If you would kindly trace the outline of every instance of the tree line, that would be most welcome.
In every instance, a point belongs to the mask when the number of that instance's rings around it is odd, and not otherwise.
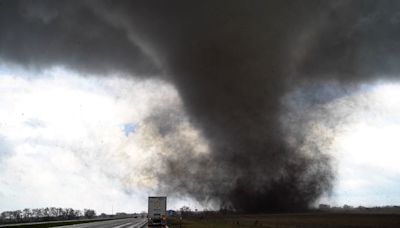
[[[5,211],[0,214],[0,223],[12,223],[33,222],[50,221],[65,220],[85,218],[92,218],[96,216],[95,210],[90,209],[78,210],[70,208],[45,207],[47,208],[39,208],[31,209],[27,208],[22,210],[9,211]]]

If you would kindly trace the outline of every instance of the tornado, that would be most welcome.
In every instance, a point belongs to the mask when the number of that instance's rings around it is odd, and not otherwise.
[[[400,4],[394,1],[193,1],[0,1],[0,59],[4,62],[19,64],[34,70],[61,65],[75,70],[83,74],[94,74],[105,77],[114,72],[143,79],[156,78],[172,83],[177,89],[190,123],[202,133],[210,149],[207,153],[197,154],[178,138],[173,137],[174,131],[178,131],[170,117],[173,110],[158,111],[156,117],[148,119],[158,126],[161,135],[171,141],[169,145],[175,153],[162,157],[161,165],[155,173],[159,191],[178,196],[188,196],[205,205],[212,204],[219,208],[243,212],[287,212],[307,210],[322,196],[331,192],[335,179],[335,170],[332,164],[333,157],[317,147],[308,146],[304,151],[305,136],[308,129],[296,129],[293,141],[288,140],[287,127],[291,120],[284,102],[285,96],[301,85],[310,84],[338,83],[342,88],[351,88],[355,84],[377,80],[382,78],[395,79],[399,70],[400,32]],[[323,98],[311,102],[325,102]]]

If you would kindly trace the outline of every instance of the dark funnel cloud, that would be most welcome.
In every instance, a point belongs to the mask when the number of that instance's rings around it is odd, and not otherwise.
[[[173,142],[168,144],[176,153],[163,157],[163,167],[156,171],[160,190],[171,194],[189,196],[203,203],[246,212],[292,211],[307,209],[324,194],[330,192],[334,178],[334,171],[331,166],[331,158],[317,147],[306,152],[299,149],[308,129],[299,129],[295,146],[287,144],[286,135],[280,118],[287,110],[283,107],[282,98],[298,86],[309,83],[337,82],[342,86],[389,77],[394,78],[399,70],[400,32],[400,4],[396,1],[279,1],[21,1],[0,1],[0,56],[2,60],[40,68],[56,65],[64,65],[79,71],[102,74],[116,71],[143,77],[157,75],[174,84],[178,90],[191,123],[202,132],[208,143],[211,151],[207,154],[195,154],[182,140],[167,136],[177,130],[170,122],[171,111],[159,112],[148,120],[157,120],[163,135]],[[324,101],[316,95],[311,98],[319,102]]]

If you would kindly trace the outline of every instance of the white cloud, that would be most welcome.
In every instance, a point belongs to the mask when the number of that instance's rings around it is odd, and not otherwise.
[[[339,179],[336,193],[339,197],[341,203],[349,202],[355,205],[391,205],[400,203],[400,186],[399,182],[400,178],[400,141],[397,139],[400,134],[400,84],[379,84],[372,88],[352,98],[358,103],[351,115],[353,122],[343,126],[341,131],[337,136],[335,140],[335,149],[340,162],[338,169]]]
[[[0,151],[0,211],[4,210],[50,206],[84,208],[93,208],[100,212],[110,213],[113,204],[114,211],[136,211],[145,210],[147,206],[147,195],[154,192],[157,183],[149,169],[153,167],[159,153],[170,153],[174,151],[163,151],[164,138],[155,132],[154,126],[146,122],[148,117],[153,114],[154,110],[162,107],[174,109],[184,117],[181,102],[174,87],[160,80],[136,80],[131,78],[115,76],[105,77],[82,76],[62,68],[53,68],[43,72],[30,72],[20,69],[9,69],[3,65],[0,73],[0,149],[5,151]],[[204,140],[200,135],[189,123],[186,118],[181,118],[177,124],[182,130],[180,134],[194,141],[201,141],[204,145],[194,144],[194,151],[207,151]],[[123,126],[129,122],[138,126],[134,133],[125,134]]]
[[[397,138],[400,134],[400,84],[389,82],[376,82],[378,83],[344,89],[336,84],[327,84],[309,92],[309,88],[302,88],[286,97],[284,102],[292,112],[282,120],[292,120],[286,128],[289,129],[288,140],[292,142],[298,133],[296,129],[306,134],[305,143],[299,146],[306,150],[313,146],[317,145],[319,150],[333,157],[333,165],[336,175],[332,198],[322,200],[329,201],[334,204],[341,205],[345,204],[371,206],[400,204],[400,147],[400,142]]]

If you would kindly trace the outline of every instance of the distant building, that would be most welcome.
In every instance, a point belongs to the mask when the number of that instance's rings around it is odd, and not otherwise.
[[[176,211],[172,210],[167,210],[167,215],[170,216],[175,216],[177,214]]]
[[[348,210],[353,209],[353,206],[350,206],[345,204],[343,207],[343,209]]]
[[[118,217],[124,217],[128,216],[128,214],[124,212],[117,212],[116,215]]]
[[[326,210],[331,208],[332,207],[328,204],[319,204],[319,209],[322,210]]]

